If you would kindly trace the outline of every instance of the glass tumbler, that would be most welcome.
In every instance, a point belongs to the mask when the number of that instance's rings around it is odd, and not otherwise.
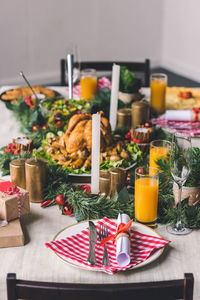
[[[96,70],[94,69],[84,69],[83,71],[82,69],[80,82],[81,88],[81,98],[88,99],[86,100],[91,100],[94,95],[96,94],[97,90],[97,81]]]

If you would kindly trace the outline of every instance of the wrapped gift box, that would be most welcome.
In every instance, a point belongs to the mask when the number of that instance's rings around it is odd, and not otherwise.
[[[29,195],[27,191],[21,188],[16,188],[12,183],[8,181],[4,181],[0,180],[0,219],[2,219],[8,221],[18,218],[24,215],[29,213],[30,211]]]
[[[23,233],[19,219],[17,219],[10,222],[5,226],[4,227],[0,227],[0,248],[10,247],[23,246],[24,244],[24,237]]]

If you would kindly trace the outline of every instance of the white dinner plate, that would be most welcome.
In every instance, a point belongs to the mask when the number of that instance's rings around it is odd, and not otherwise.
[[[88,221],[82,221],[84,222],[77,223],[73,225],[67,227],[62,230],[55,236],[53,240],[58,240],[66,238],[81,232],[81,231],[89,226]],[[133,229],[143,234],[154,236],[160,238],[162,238],[156,231],[142,224],[133,221],[132,225]],[[158,250],[149,257],[143,262],[140,263],[132,268],[132,269],[136,269],[144,266],[154,261],[160,257],[164,250],[164,248]],[[91,269],[84,266],[79,263],[68,258],[55,252],[56,255],[61,259],[67,263],[73,266],[83,269],[93,271],[102,271],[97,268],[91,268]],[[92,220],[95,224],[99,221],[97,220]],[[117,220],[111,220],[113,221],[117,223]]]

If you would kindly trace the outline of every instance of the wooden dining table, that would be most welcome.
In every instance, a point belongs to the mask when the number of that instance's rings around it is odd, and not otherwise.
[[[166,225],[162,225],[158,224],[156,231],[164,238],[172,242],[166,247],[161,256],[154,261],[140,268],[122,272],[112,275],[100,272],[95,272],[81,269],[73,266],[61,259],[52,251],[45,246],[45,243],[51,241],[59,231],[66,227],[76,223],[74,216],[61,215],[61,213],[57,206],[43,208],[37,203],[30,203],[31,210],[29,215],[21,217],[21,222],[25,238],[25,245],[20,247],[0,248],[0,300],[6,300],[6,277],[7,273],[16,273],[18,278],[23,279],[39,281],[60,282],[105,284],[112,283],[129,283],[165,280],[183,278],[184,273],[193,273],[194,277],[194,300],[200,299],[200,270],[199,266],[200,260],[199,242],[200,230],[193,230],[191,234],[183,236],[177,236],[169,234],[166,230]],[[4,103],[0,100],[0,109],[1,113],[0,122],[0,145],[1,147],[9,143],[13,138],[24,135],[19,132],[20,127],[12,113],[6,108]],[[52,87],[66,97],[67,92],[65,87]],[[194,142],[198,145],[200,141],[196,140]],[[8,180],[9,176],[1,178]],[[9,87],[3,87],[0,92],[4,89]]]

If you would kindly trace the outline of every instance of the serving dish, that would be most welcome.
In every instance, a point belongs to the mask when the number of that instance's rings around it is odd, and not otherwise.
[[[0,94],[0,100],[2,100],[4,102],[14,102],[17,98],[24,97],[29,97],[33,96],[32,93],[32,92],[28,86],[24,86],[20,87],[9,89],[5,91]],[[35,93],[39,99],[45,98],[49,98],[57,96],[61,96],[61,94],[54,90],[47,87],[39,86],[33,86],[33,89]]]

